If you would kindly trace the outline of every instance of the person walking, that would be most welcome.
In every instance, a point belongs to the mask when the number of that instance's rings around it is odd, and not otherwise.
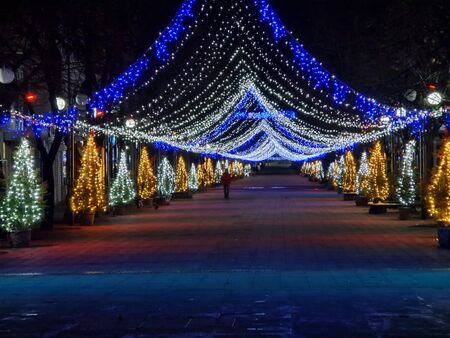
[[[221,178],[221,182],[223,186],[224,190],[224,198],[227,199],[229,198],[230,186],[232,181],[232,177],[231,176],[226,169]]]

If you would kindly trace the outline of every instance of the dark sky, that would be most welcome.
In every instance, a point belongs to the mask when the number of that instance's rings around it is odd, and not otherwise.
[[[323,63],[326,68],[351,86],[367,94],[394,95],[414,83],[419,77],[411,73],[427,68],[426,63],[436,56],[440,45],[447,46],[446,53],[450,44],[441,42],[442,36],[449,38],[450,0],[269,0],[288,30],[303,43],[306,50]],[[133,32],[135,40],[130,59],[124,60],[127,64],[133,62],[133,58],[140,56],[155,40],[159,32],[165,28],[181,6],[183,0],[165,0],[161,1],[147,0],[44,0],[37,1],[25,0],[17,0],[5,3],[3,9],[18,3],[30,7],[43,7],[45,15],[52,12],[52,7],[62,7],[64,15],[71,16],[75,9],[94,4],[98,7],[106,9],[107,16],[111,14],[111,19],[105,21],[107,25],[113,25],[122,19],[121,27],[127,28],[131,16],[138,31]],[[226,5],[230,0],[216,0]],[[123,13],[133,13],[130,17]]]
[[[407,66],[398,64],[405,57],[397,52],[403,50],[413,52],[408,44],[416,38],[423,41],[423,22],[430,22],[443,13],[439,10],[429,10],[436,5],[450,10],[450,5],[446,6],[447,0],[308,0],[272,0],[270,2],[287,28],[302,42],[307,50],[320,61],[333,73],[338,75],[341,79],[366,92],[370,91],[377,92],[380,86],[398,81],[399,73],[403,73]],[[167,0],[160,2],[145,3],[146,11],[151,18],[151,23],[145,36],[149,44],[153,41],[157,33],[165,27],[176,12],[182,2],[181,0]],[[370,74],[370,68],[380,66],[380,74]],[[360,74],[365,74],[366,79],[359,84]],[[403,87],[402,83],[387,91],[396,92],[398,86]],[[381,74],[383,70],[390,68],[388,74]],[[409,76],[404,82],[410,82]],[[445,19],[442,23],[445,27]]]

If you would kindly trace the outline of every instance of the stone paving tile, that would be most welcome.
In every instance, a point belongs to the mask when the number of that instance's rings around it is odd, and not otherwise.
[[[0,337],[6,337],[231,337],[235,336],[294,337],[431,337],[448,336],[450,329],[450,252],[436,248],[435,228],[429,226],[431,221],[399,221],[395,211],[382,215],[369,215],[366,208],[356,208],[352,202],[344,202],[341,197],[298,176],[258,176],[234,183],[230,201],[222,200],[220,189],[213,189],[188,201],[177,201],[156,211],[152,209],[137,210],[135,214],[121,217],[101,216],[94,227],[62,226],[52,231],[35,232],[32,248],[12,250],[0,241]],[[271,189],[272,185],[286,189]],[[265,189],[248,189],[255,186]]]

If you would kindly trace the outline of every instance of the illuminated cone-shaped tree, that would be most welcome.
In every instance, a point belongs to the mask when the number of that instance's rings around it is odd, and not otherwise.
[[[315,161],[314,170],[314,177],[319,181],[323,181],[325,177],[322,161],[318,160],[319,161]]]
[[[312,176],[314,170],[313,165],[311,162],[308,162],[307,166],[306,164],[306,175],[310,177]]]
[[[252,171],[251,165],[250,164],[246,164],[244,167],[244,177],[249,177],[251,175]]]
[[[156,190],[157,186],[156,177],[155,178],[153,167],[150,161],[148,152],[146,147],[143,147],[141,151],[139,164],[138,171],[137,183],[138,187],[138,194],[140,198],[144,200],[148,200],[156,194]]]
[[[335,180],[335,176],[337,163],[335,160],[334,162],[330,163],[329,168],[328,166],[327,177],[329,186],[335,188],[337,187]]]
[[[368,196],[369,200],[377,202],[384,201],[389,197],[389,183],[386,170],[386,155],[382,149],[382,145],[380,141],[377,141],[375,145],[372,149],[370,154],[369,165],[369,183]]]
[[[184,159],[181,155],[178,158],[176,176],[176,184],[175,191],[180,193],[187,192],[188,190],[188,176]]]
[[[342,189],[343,187],[343,181],[345,170],[345,160],[343,154],[339,159],[334,162],[334,168],[333,166],[334,171],[333,176],[333,181],[335,189]]]
[[[215,170],[215,182],[216,184],[220,184],[221,183],[221,179],[223,174],[222,165],[220,160],[219,159],[216,163]]]
[[[172,166],[169,162],[165,156],[161,162],[158,167],[158,193],[162,196],[171,196],[175,191],[175,173]]]
[[[205,161],[204,165],[205,165],[204,171],[205,173],[205,183],[208,187],[209,186],[215,183],[214,171],[214,165],[212,159],[208,158]]]
[[[397,199],[401,205],[406,207],[410,207],[415,205],[416,193],[416,174],[414,164],[416,148],[416,140],[411,140],[406,144],[403,156],[400,165],[398,181],[397,180],[396,195]]]
[[[429,213],[436,221],[450,227],[450,139],[446,138],[440,150],[439,159],[439,163],[435,169],[430,183],[427,189],[426,199]]]
[[[361,156],[359,169],[356,178],[356,191],[359,196],[367,197],[368,193],[369,185],[369,166],[368,162],[367,153],[363,152]]]
[[[309,169],[308,176],[313,180],[315,179],[316,169],[316,162],[314,161],[315,162],[310,162],[309,165]]]
[[[242,177],[244,176],[244,166],[242,162],[238,162],[238,174],[241,178]]]
[[[238,177],[241,176],[241,172],[240,167],[241,163],[237,161],[234,161],[233,164],[233,175],[234,177]]]
[[[73,195],[70,201],[72,211],[76,214],[92,215],[99,211],[106,211],[106,207],[105,184],[103,172],[103,163],[100,158],[94,139],[94,136],[91,132],[82,156],[78,179],[76,180]]]
[[[204,166],[205,165],[199,164],[197,166],[197,176],[198,188],[202,188],[206,187],[207,183],[206,182],[206,177]]]
[[[356,166],[355,161],[353,155],[351,151],[347,151],[346,155],[345,156],[345,166],[343,180],[343,191],[349,193],[354,193],[356,190]]]
[[[37,173],[34,167],[34,159],[28,141],[24,138],[21,142],[17,150],[14,155],[14,161],[12,178],[7,187],[6,193],[2,201],[0,211],[1,226],[8,232],[24,231],[29,230],[43,218],[43,190],[42,186],[39,182]]]
[[[307,164],[305,161],[302,165],[301,169],[300,171],[302,175],[306,175],[306,170]]]
[[[197,175],[197,171],[196,167],[194,163],[192,163],[191,166],[189,174],[189,179],[188,186],[190,191],[194,191],[198,190],[198,186],[199,186]]]
[[[112,184],[110,192],[109,201],[110,206],[121,206],[126,205],[133,201],[135,197],[135,190],[133,180],[131,179],[127,164],[126,153],[125,151],[122,151],[120,155],[119,165],[117,175],[115,179]]]

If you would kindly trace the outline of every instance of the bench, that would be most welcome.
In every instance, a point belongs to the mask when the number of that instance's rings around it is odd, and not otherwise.
[[[356,192],[344,192],[344,201],[352,201],[356,200],[357,196],[358,196]]]
[[[400,204],[392,202],[388,202],[376,203],[370,202],[368,203],[369,207],[369,214],[383,214],[387,212],[387,209],[398,209],[399,205]]]

